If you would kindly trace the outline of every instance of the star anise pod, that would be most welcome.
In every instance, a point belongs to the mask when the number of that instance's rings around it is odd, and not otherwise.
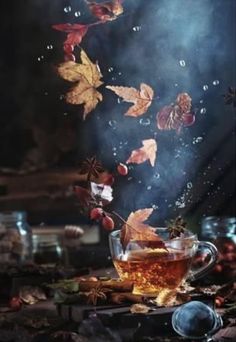
[[[168,225],[169,238],[172,239],[180,236],[182,232],[183,234],[184,232],[187,224],[186,223],[181,216],[179,216],[173,220],[170,220],[169,224]]]
[[[100,173],[104,171],[104,169],[99,161],[98,162],[95,156],[94,157],[88,158],[83,162],[80,170],[80,174],[88,174],[87,178],[90,180],[91,176],[98,177]]]
[[[228,93],[227,93],[223,95],[225,104],[229,105],[232,104],[233,104],[234,107],[236,107],[236,88],[230,87],[228,87]]]
[[[105,288],[104,288],[100,285],[99,285],[94,288],[93,287],[87,295],[87,304],[89,304],[96,305],[99,298],[100,299],[106,300],[107,298],[106,292],[107,292]]]

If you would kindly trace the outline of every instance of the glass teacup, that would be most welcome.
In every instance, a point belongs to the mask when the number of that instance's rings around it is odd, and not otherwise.
[[[165,244],[165,248],[150,248],[150,241],[142,241],[142,243],[130,240],[124,252],[120,239],[120,230],[111,232],[109,239],[111,255],[116,269],[121,280],[133,281],[134,285],[133,293],[148,296],[158,296],[161,292],[169,290],[171,291],[175,290],[188,278],[194,280],[205,275],[214,265],[217,259],[217,250],[215,246],[209,242],[198,241],[197,236],[191,232],[187,230],[179,238],[169,239],[168,228],[157,228],[156,232],[163,240]],[[205,257],[208,253],[208,262],[198,269],[191,270],[191,263],[199,248]]]

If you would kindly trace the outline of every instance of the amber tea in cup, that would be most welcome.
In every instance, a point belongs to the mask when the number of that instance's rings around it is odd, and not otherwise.
[[[128,280],[134,283],[133,293],[149,296],[156,296],[163,292],[176,290],[180,284],[190,276],[194,279],[204,275],[216,262],[217,252],[215,246],[207,242],[199,242],[196,235],[187,230],[180,237],[172,239],[168,239],[168,232],[166,228],[159,228],[155,231],[164,240],[165,248],[150,248],[150,241],[143,241],[140,246],[140,242],[131,240],[124,252],[120,240],[120,231],[115,231],[110,234],[110,248],[114,265],[118,273],[119,277],[123,280]],[[193,258],[199,247],[204,249],[205,254],[207,249],[210,256],[208,264],[191,273],[191,265]]]

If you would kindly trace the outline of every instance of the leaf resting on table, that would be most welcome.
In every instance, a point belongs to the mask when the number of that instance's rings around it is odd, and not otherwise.
[[[152,214],[153,210],[152,208],[148,208],[144,209],[141,209],[131,213],[128,218],[126,222],[123,226],[121,230],[121,237],[120,237],[123,250],[125,250],[127,246],[130,241],[134,241],[138,243],[141,247],[143,246],[153,248],[162,248],[166,249],[165,245],[162,239],[155,233],[155,229],[149,225],[144,223],[149,217]]]
[[[81,50],[80,58],[82,63],[77,63],[70,61],[63,63],[58,67],[58,72],[61,77],[66,80],[70,82],[74,82],[75,84],[72,88],[66,95],[66,100],[67,102],[75,105],[82,104],[84,105],[83,119],[86,119],[86,117],[97,105],[99,101],[103,100],[102,94],[98,92],[96,88],[97,88],[103,84],[102,80],[101,82],[102,75],[99,68],[97,63],[95,64],[91,62],[84,50]]]
[[[130,116],[137,117],[145,113],[151,104],[153,99],[154,92],[152,88],[148,85],[144,83],[141,83],[140,87],[140,91],[132,87],[114,86],[109,86],[111,85],[106,86],[106,88],[111,90],[112,91],[126,102],[130,102],[134,104],[135,105],[131,106],[125,114],[126,116]]]
[[[149,160],[152,167],[154,167],[156,159],[157,149],[157,144],[155,140],[153,139],[142,140],[143,147],[139,148],[140,149],[133,150],[130,156],[126,162],[127,164],[132,163],[140,164],[148,160]]]

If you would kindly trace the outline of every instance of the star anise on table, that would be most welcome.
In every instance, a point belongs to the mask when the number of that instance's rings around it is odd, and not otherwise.
[[[80,170],[80,174],[88,174],[87,179],[88,177],[88,180],[93,176],[97,178],[98,177],[100,173],[104,171],[104,168],[103,168],[101,163],[98,161],[97,160],[95,156],[88,158],[83,162]]]
[[[179,216],[173,220],[170,220],[169,224],[168,222],[168,226],[169,238],[172,239],[178,237],[185,231],[187,223],[185,222],[181,216]]]
[[[100,285],[99,285],[94,288],[93,287],[87,295],[87,304],[97,305],[98,298],[99,299],[106,300],[107,298],[106,292],[109,291],[109,290],[105,288]]]
[[[228,87],[228,91],[227,93],[223,95],[225,104],[229,105],[232,104],[233,104],[234,107],[236,107],[236,88],[230,87]]]

